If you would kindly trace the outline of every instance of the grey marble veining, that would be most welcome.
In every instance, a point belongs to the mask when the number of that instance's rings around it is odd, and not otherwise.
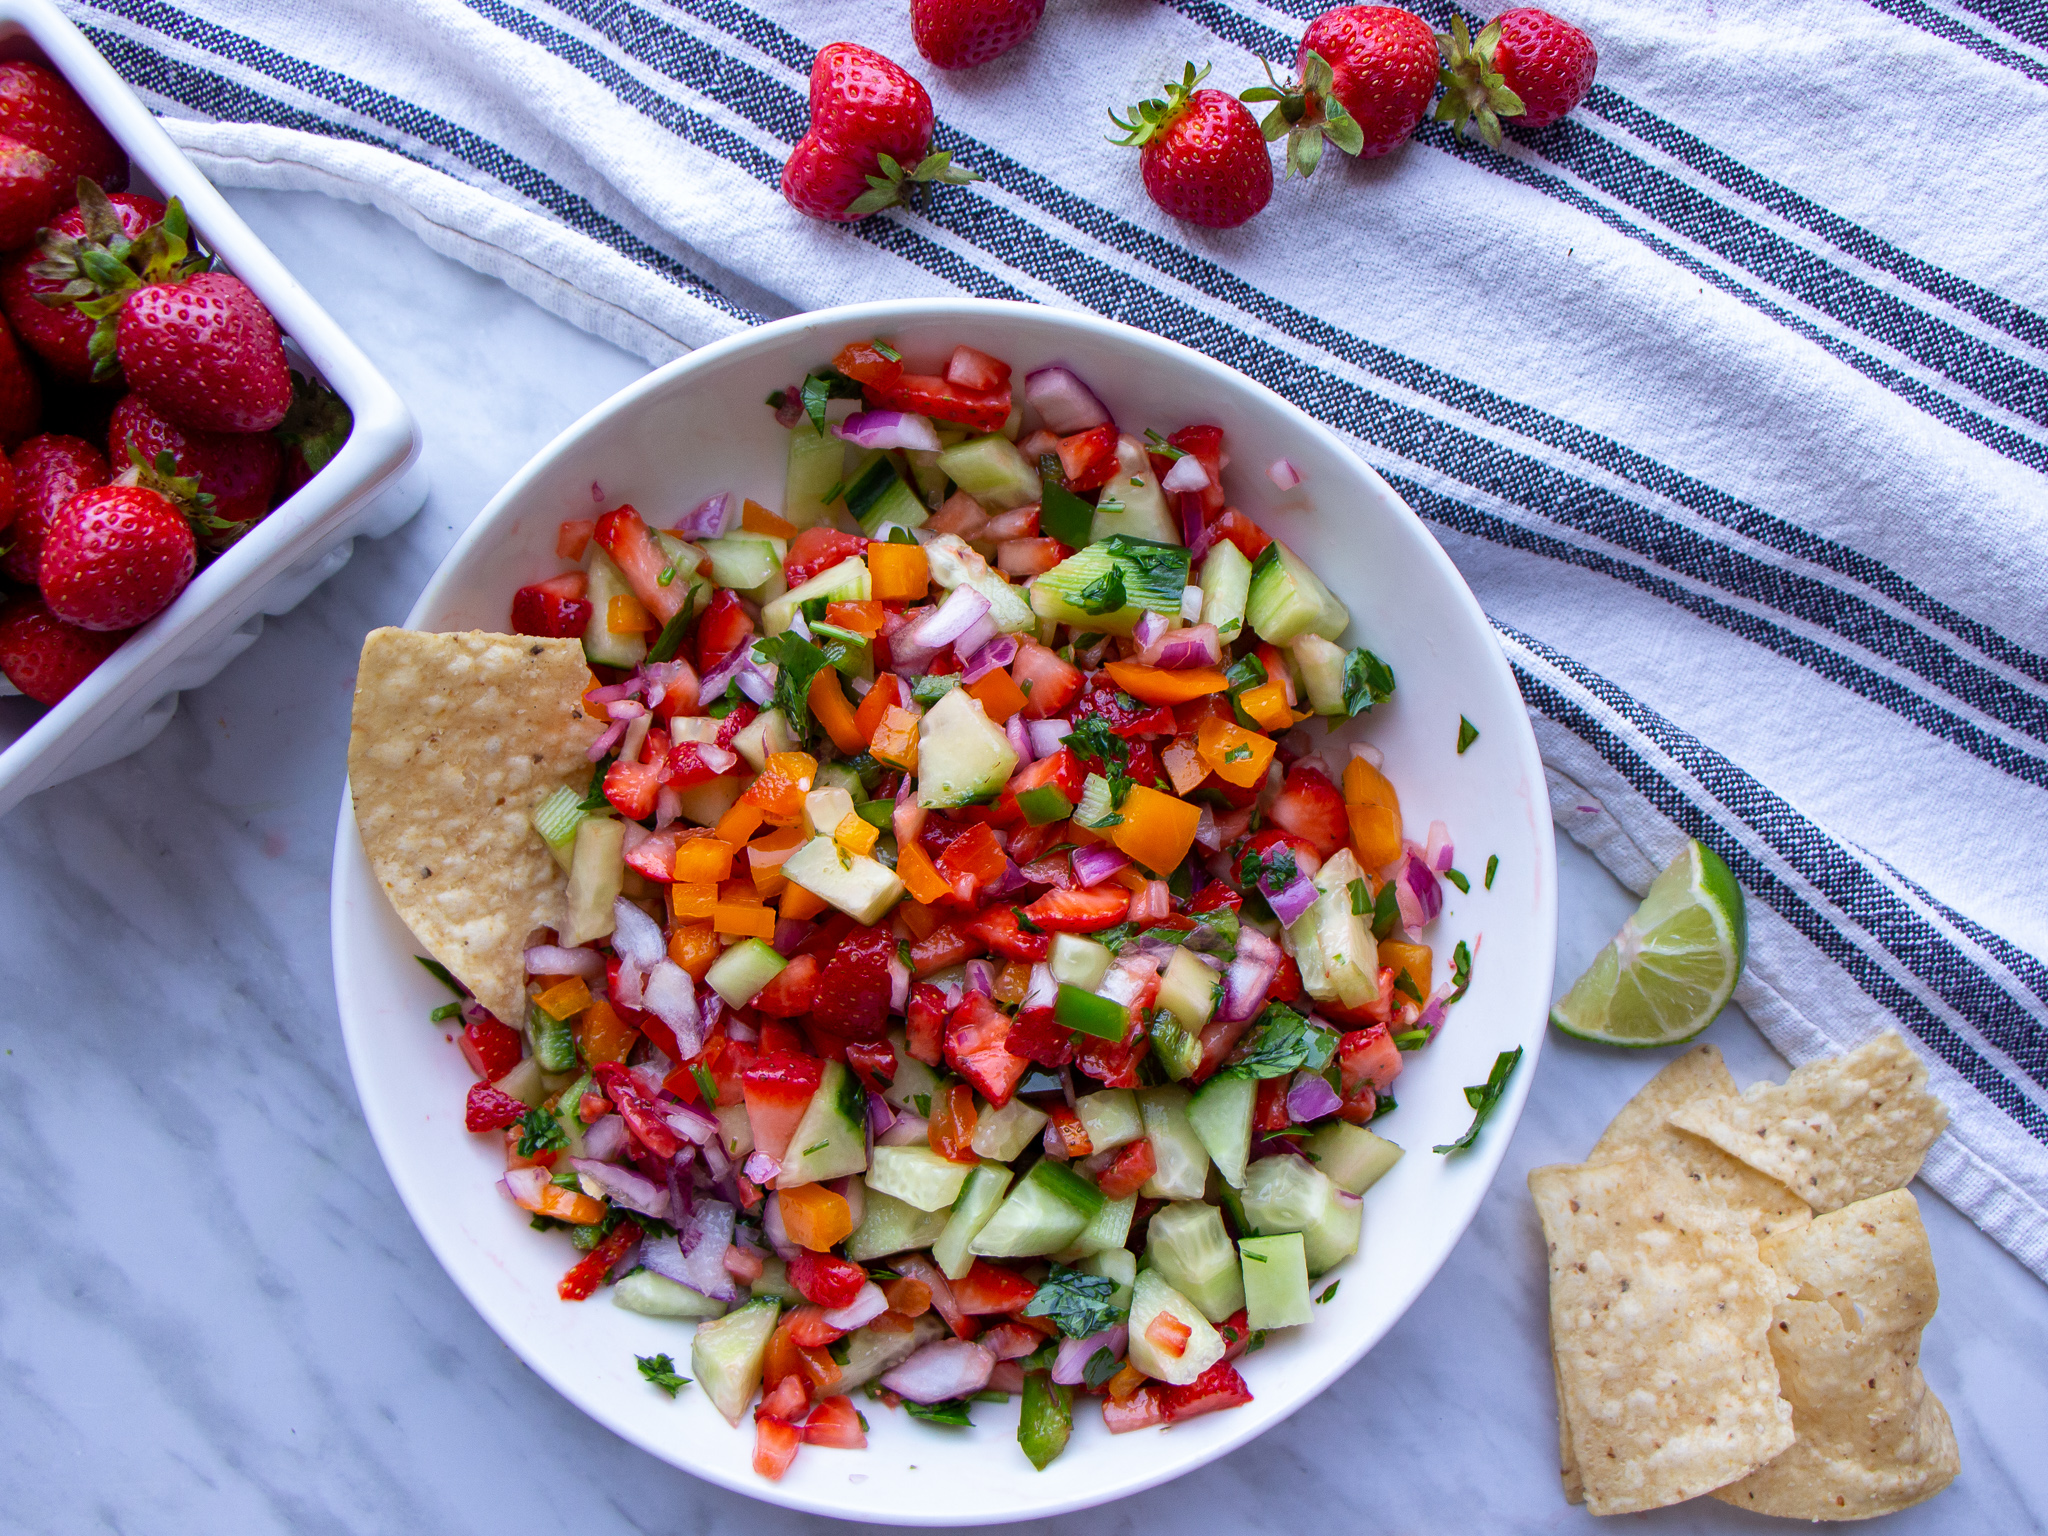
[[[435,490],[419,520],[355,561],[185,705],[160,740],[140,755],[37,798],[0,825],[0,1223],[0,1530],[45,1533],[579,1532],[780,1533],[834,1528],[702,1484],[631,1448],[571,1408],[498,1342],[441,1272],[401,1208],[361,1121],[335,1022],[325,901],[355,656],[366,629],[400,619],[456,533],[536,447],[644,367],[427,250],[378,214],[309,197],[237,195],[234,202],[389,374],[424,420]],[[1044,1526],[1068,1532],[1297,1532],[1317,1521],[1344,1532],[1570,1532],[1598,1524],[1558,1494],[1540,1238],[1522,1180],[1532,1165],[1579,1156],[1661,1056],[1627,1055],[1552,1040],[1496,1188],[1434,1285],[1375,1352],[1318,1401],[1236,1454],[1175,1485]],[[1886,1525],[1897,1533],[2034,1530],[2048,1521],[2048,1291],[1937,1199],[1920,1192],[1944,1293],[1925,1342],[1924,1368],[1955,1419],[1965,1471],[1951,1491]],[[1569,979],[1618,924],[1632,900],[1585,855],[1564,846],[1559,974]],[[1666,1533],[1763,1531],[1774,1522],[1705,1502],[1637,1517],[1632,1527]],[[1785,1069],[1744,1020],[1730,1015],[1710,1032],[1742,1081]]]

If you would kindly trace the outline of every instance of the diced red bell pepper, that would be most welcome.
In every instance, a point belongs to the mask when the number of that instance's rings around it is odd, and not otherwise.
[[[938,420],[965,425],[985,433],[1000,430],[1011,412],[1011,395],[1007,386],[984,392],[965,390],[938,376],[904,374],[886,382],[866,385],[864,392],[871,407],[928,415]]]
[[[1242,910],[1242,896],[1221,881],[1212,881],[1189,904],[1187,910],[1191,913],[1202,913],[1228,909],[1234,911]]]
[[[878,1040],[885,1037],[892,989],[888,963],[896,956],[896,938],[887,926],[855,928],[836,946],[820,975],[814,1007],[815,1022],[849,1040]]]
[[[1161,1392],[1163,1414],[1167,1422],[1175,1423],[1205,1414],[1236,1407],[1252,1401],[1252,1395],[1241,1375],[1229,1364],[1218,1361],[1192,1383],[1180,1386],[1165,1386]]]
[[[1057,1023],[1051,1006],[1022,1009],[1012,1022],[1011,1028],[1004,1041],[1004,1049],[1021,1059],[1056,1068],[1073,1061],[1074,1032]]]
[[[480,1081],[471,1085],[465,1102],[465,1126],[468,1131],[478,1133],[498,1130],[521,1120],[528,1110],[526,1104],[486,1082]]]
[[[946,923],[938,926],[923,938],[913,940],[911,946],[913,976],[924,977],[984,953],[985,947],[981,940],[957,925]]]
[[[493,1083],[517,1066],[521,1056],[521,1035],[490,1017],[466,1025],[460,1037],[460,1047],[466,1060],[482,1081]]]
[[[759,1012],[776,1018],[794,1018],[810,1013],[817,1002],[820,966],[814,957],[799,954],[790,960],[781,971],[764,986],[751,1005]]]
[[[868,1442],[859,1412],[846,1394],[837,1394],[826,1398],[810,1413],[802,1428],[802,1439],[805,1444],[837,1449],[864,1449]]]
[[[579,570],[523,587],[514,594],[511,610],[512,633],[555,638],[578,638],[584,634],[593,612],[592,604],[586,598],[588,577]]]
[[[583,1301],[594,1293],[613,1267],[621,1261],[642,1235],[640,1227],[629,1219],[624,1219],[587,1255],[567,1272],[558,1284],[558,1297],[564,1301]]]
[[[867,541],[862,537],[823,526],[804,529],[790,545],[783,563],[787,585],[793,589],[828,569],[865,554]]]
[[[788,1266],[788,1280],[806,1300],[828,1310],[843,1308],[851,1304],[867,1281],[867,1273],[859,1264],[828,1254],[821,1254],[800,1247]]]
[[[1084,682],[1081,671],[1035,640],[1022,640],[1011,668],[1011,677],[1028,701],[1023,712],[1027,718],[1043,719],[1061,714],[1079,693]]]
[[[663,781],[663,766],[620,760],[612,763],[608,769],[603,784],[603,791],[608,801],[628,820],[639,821],[653,814],[656,797]]]
[[[1142,1137],[1118,1150],[1115,1157],[1098,1179],[1098,1185],[1107,1198],[1117,1200],[1133,1194],[1156,1173],[1156,1156],[1149,1139]]]
[[[938,1066],[943,1059],[945,1025],[947,1010],[944,993],[937,986],[921,983],[912,988],[907,1011],[907,1047],[911,1056],[929,1066]]]
[[[1007,1103],[1026,1070],[1025,1059],[1010,1053],[1004,1045],[1013,1022],[980,993],[969,993],[948,1019],[944,1053],[947,1064],[975,1087],[990,1104],[999,1108]]]
[[[1075,1035],[1074,1066],[1110,1088],[1136,1088],[1138,1084],[1137,1067],[1148,1047],[1149,1033],[1141,1015],[1134,1017],[1123,1041],[1112,1042],[1091,1036]]]
[[[962,1313],[971,1316],[1015,1313],[1030,1302],[1039,1287],[1016,1271],[976,1258],[966,1276],[951,1283],[954,1301]]]
[[[1018,908],[1013,905],[999,905],[985,909],[966,924],[967,929],[982,941],[992,953],[1013,961],[1028,962],[1044,961],[1050,955],[1051,935],[1043,932],[1034,934],[1023,929],[1018,920]]]
[[[754,621],[744,610],[736,593],[722,588],[717,591],[703,614],[698,618],[695,638],[699,673],[707,675],[745,639],[754,633]],[[729,744],[721,739],[720,746]]]
[[[1105,424],[1062,438],[1057,450],[1063,476],[1069,489],[1079,493],[1100,489],[1117,474],[1117,432],[1114,423]]]
[[[780,1480],[794,1459],[801,1442],[798,1430],[789,1423],[767,1414],[756,1414],[757,1438],[752,1460],[753,1470],[759,1475],[771,1481]]]
[[[1291,1003],[1299,1002],[1305,992],[1294,956],[1283,955],[1273,980],[1268,989],[1267,998],[1268,1002]]]
[[[898,1066],[894,1045],[886,1038],[882,1040],[851,1042],[845,1048],[845,1062],[870,1092],[881,1093],[893,1080]]]
[[[815,1056],[779,1050],[760,1056],[741,1076],[742,1087],[755,1147],[774,1159],[781,1159],[823,1075],[824,1063]]]
[[[1052,1102],[1045,1109],[1057,1147],[1047,1144],[1047,1154],[1073,1160],[1089,1156],[1093,1151],[1092,1141],[1083,1122],[1075,1111],[1063,1102]]]

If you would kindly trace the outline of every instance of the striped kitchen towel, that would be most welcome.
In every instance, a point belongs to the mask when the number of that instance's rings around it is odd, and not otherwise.
[[[1721,0],[1694,8],[1560,0],[1600,44],[1600,82],[1576,117],[1491,150],[1428,124],[1396,155],[1279,187],[1266,214],[1230,233],[1180,227],[1144,199],[1131,153],[1105,143],[1106,118],[1196,60],[1233,91],[1285,70],[1320,0],[1054,0],[1033,40],[972,74],[942,75],[915,55],[903,0],[66,0],[66,9],[222,183],[321,190],[385,208],[429,242],[653,360],[775,314],[888,295],[972,293],[1088,308],[1181,340],[1258,378],[1348,436],[1434,527],[1493,617],[1537,725],[1560,825],[1636,889],[1692,835],[1721,851],[1750,893],[1753,953],[1739,1001],[1793,1062],[1844,1048],[1893,1023],[1917,1041],[1954,1116],[1925,1176],[2036,1272],[2048,1277],[2048,924],[2035,881],[2048,860],[2048,269],[2038,257],[2048,198],[2034,148],[2048,131],[2048,15],[2000,0]],[[933,92],[941,146],[987,179],[843,230],[794,215],[775,192],[780,166],[803,127],[813,51],[845,37],[904,61]],[[1424,17],[1446,28],[1447,0],[1422,0]]]

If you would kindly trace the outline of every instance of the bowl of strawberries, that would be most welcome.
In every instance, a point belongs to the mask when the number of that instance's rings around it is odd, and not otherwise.
[[[346,560],[354,535],[390,532],[423,500],[416,426],[393,390],[230,209],[81,33],[40,0],[0,3],[0,484],[0,736],[0,813],[42,788],[137,750],[171,718],[178,690],[203,683],[257,637],[264,613],[283,613]]]

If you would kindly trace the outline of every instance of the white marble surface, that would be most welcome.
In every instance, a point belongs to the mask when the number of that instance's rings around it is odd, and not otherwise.
[[[356,649],[367,628],[400,620],[454,535],[533,449],[644,367],[427,250],[378,214],[310,197],[239,195],[233,200],[387,372],[423,418],[435,490],[419,520],[355,561],[185,706],[146,752],[28,802],[0,835],[0,1147],[12,1175],[0,1184],[0,1528],[33,1532],[535,1532],[788,1532],[831,1527],[701,1484],[617,1440],[558,1398],[498,1342],[442,1274],[403,1211],[361,1121],[336,1027],[327,933],[327,886]],[[1552,1040],[1495,1190],[1435,1284],[1382,1345],[1321,1400],[1223,1462],[1161,1490],[1047,1526],[1071,1532],[1296,1531],[1316,1520],[1346,1532],[1573,1532],[1597,1523],[1558,1494],[1540,1236],[1522,1180],[1530,1166],[1580,1155],[1656,1061]],[[1943,1204],[1921,1192],[1944,1289],[1923,1364],[1956,1421],[1964,1474],[1939,1500],[1889,1522],[1899,1532],[2026,1531],[2048,1524],[2048,1291]],[[1575,975],[1633,902],[1596,864],[1564,845],[1560,977]],[[1772,1523],[1705,1501],[1636,1518],[1640,1528],[1670,1533],[1762,1530]],[[1745,1021],[1730,1015],[1710,1031],[1742,1081],[1785,1069]]]

